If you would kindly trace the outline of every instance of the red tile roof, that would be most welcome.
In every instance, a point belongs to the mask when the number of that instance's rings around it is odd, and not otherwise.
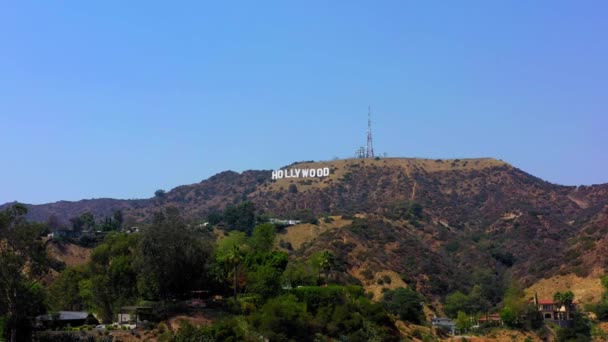
[[[479,321],[497,321],[501,320],[499,314],[491,314],[486,317],[484,316],[480,318],[479,317]]]
[[[557,305],[557,303],[552,300],[547,300],[539,299],[538,302],[539,305]],[[577,304],[576,302],[572,302],[572,304]],[[533,300],[532,300],[529,302],[533,302]]]

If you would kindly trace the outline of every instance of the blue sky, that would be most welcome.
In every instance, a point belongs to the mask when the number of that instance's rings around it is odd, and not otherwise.
[[[492,157],[502,159],[534,175],[555,183],[573,185],[608,182],[608,62],[608,4],[604,1],[368,1],[229,1],[223,2],[87,1],[21,1],[0,3],[0,145],[3,151],[0,172],[0,203],[15,200],[32,203],[102,197],[133,198],[150,197],[156,189],[197,182],[223,170],[272,169],[297,161],[349,157],[365,140],[367,105],[373,106],[375,151],[393,156],[439,158]]]

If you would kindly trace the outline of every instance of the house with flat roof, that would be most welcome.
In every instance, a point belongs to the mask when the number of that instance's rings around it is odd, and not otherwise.
[[[444,329],[449,330],[453,335],[455,332],[456,324],[450,318],[444,317],[433,317],[431,321],[433,327],[441,328]]]
[[[153,312],[153,308],[146,306],[122,306],[118,315],[118,324],[133,324],[139,327],[143,327],[145,324],[145,322],[155,321],[156,317]]]
[[[81,311],[59,311],[50,313],[36,317],[37,324],[47,328],[67,327],[68,325],[72,327],[86,325],[95,325],[99,324],[99,322],[92,313]]]

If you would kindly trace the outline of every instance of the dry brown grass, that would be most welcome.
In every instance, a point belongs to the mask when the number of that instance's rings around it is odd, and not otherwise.
[[[534,297],[534,293],[538,293],[539,299],[552,299],[555,292],[560,291],[572,291],[575,296],[575,301],[584,304],[598,301],[603,293],[603,288],[598,276],[592,276],[584,278],[579,277],[573,274],[569,274],[567,275],[558,275],[547,279],[543,279],[534,284],[526,290],[526,295],[530,297]]]
[[[180,315],[169,318],[170,329],[174,331],[178,331],[182,322],[185,321],[195,326],[202,326],[200,325],[208,326],[213,323],[213,319],[201,313],[196,313],[198,314],[188,315],[189,316],[184,315]]]
[[[79,246],[69,243],[64,242],[58,243],[60,242],[50,241],[47,246],[47,252],[49,256],[54,258],[63,262],[68,266],[82,265],[89,261],[92,249]]]
[[[379,271],[374,273],[372,279],[366,279],[361,273],[361,271],[366,268],[361,268],[353,271],[353,275],[361,281],[364,285],[364,289],[366,293],[373,293],[372,300],[378,301],[382,299],[383,293],[383,289],[389,290],[393,290],[401,287],[405,288],[409,287],[401,278],[398,273],[388,270]],[[378,279],[384,279],[384,277],[388,277],[392,280],[388,283],[383,280],[383,284],[378,284]]]
[[[285,229],[284,233],[278,234],[275,240],[275,245],[278,246],[280,240],[290,243],[294,249],[298,249],[306,242],[313,241],[321,234],[331,229],[341,228],[352,223],[352,220],[345,220],[340,217],[342,216],[331,216],[333,221],[328,223],[321,219],[318,225],[306,224],[300,224],[288,227]]]
[[[451,159],[441,160],[413,158],[382,158],[378,160],[368,159],[347,159],[331,161],[302,163],[287,168],[318,168],[329,167],[331,171],[329,177],[319,178],[284,178],[276,181],[269,185],[269,190],[276,191],[288,189],[290,184],[296,184],[299,191],[305,191],[312,188],[322,188],[340,179],[348,172],[350,167],[354,165],[362,166],[376,166],[380,167],[395,166],[403,168],[408,175],[414,170],[419,169],[429,172],[436,172],[454,170],[479,170],[487,168],[508,165],[504,162],[490,158],[460,159]]]

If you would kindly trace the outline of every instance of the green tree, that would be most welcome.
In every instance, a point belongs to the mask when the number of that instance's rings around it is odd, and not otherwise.
[[[423,209],[422,205],[416,202],[410,202],[407,214],[408,219],[410,219],[417,220],[422,218],[423,216]]]
[[[591,334],[591,323],[587,317],[580,313],[573,313],[573,319],[572,326],[568,328],[559,328],[557,331],[557,342],[565,342],[592,341]]]
[[[222,221],[223,217],[221,213],[217,212],[213,212],[208,215],[207,220],[210,225],[216,225]]]
[[[466,312],[470,310],[470,301],[468,296],[458,290],[457,292],[451,294],[446,297],[444,309],[446,313],[449,317],[455,317],[459,311],[464,311]]]
[[[256,313],[252,319],[253,324],[262,335],[271,341],[311,341],[312,337],[309,331],[309,323],[311,320],[307,312],[305,303],[300,302],[294,295],[288,294],[271,299]]]
[[[601,299],[597,304],[592,307],[592,311],[597,315],[598,319],[603,320],[608,320],[608,276],[601,277],[601,282],[604,288],[604,292],[603,293]]]
[[[224,284],[233,289],[235,298],[236,298],[238,291],[238,280],[242,273],[240,267],[245,254],[250,250],[247,244],[247,238],[244,232],[236,231],[231,231],[217,242],[215,253],[211,270],[214,276],[215,280],[222,284]]]
[[[124,220],[123,214],[122,210],[115,210],[113,214],[113,221],[115,224],[115,229],[122,229],[122,227]]]
[[[325,283],[328,283],[329,277],[329,275],[334,265],[335,261],[334,255],[330,252],[328,251],[324,251],[321,255],[319,262],[319,269],[323,272],[325,279]]]
[[[309,260],[299,260],[293,259],[290,260],[283,274],[283,281],[293,287],[301,286],[306,285],[316,285],[318,278],[319,270],[318,272],[319,267],[314,265],[314,263]]]
[[[9,341],[26,340],[30,339],[29,334],[30,323],[29,319],[44,310],[42,288],[39,281],[48,271],[48,261],[44,247],[38,238],[44,229],[42,225],[27,222],[25,216],[27,209],[24,205],[16,204],[0,213],[0,240],[2,244],[0,251],[0,317],[5,317],[6,333]]]
[[[516,327],[519,326],[519,315],[518,313],[513,307],[509,306],[505,306],[500,312],[500,316],[502,321],[508,326],[512,327]]]
[[[525,294],[519,283],[513,282],[507,290],[506,290],[503,301],[503,308],[500,313],[502,321],[507,325],[511,327],[522,327],[522,318],[526,310]]]
[[[182,294],[198,289],[205,284],[208,264],[211,248],[204,240],[188,227],[176,208],[169,208],[155,215],[153,224],[141,233],[137,250],[138,288],[140,293],[144,298],[152,300],[167,300],[175,298]]]
[[[232,268],[234,296],[236,300],[238,293],[238,271],[244,256],[239,246],[234,244],[226,256],[226,261]]]
[[[487,312],[490,307],[489,301],[485,298],[483,294],[483,290],[481,285],[475,285],[469,293],[468,298],[469,302],[468,309],[468,313],[473,314]]]
[[[496,305],[502,300],[505,290],[504,286],[503,281],[500,276],[496,274],[493,270],[485,268],[481,268],[473,271],[472,278],[472,282],[479,285],[481,289],[481,294],[482,298],[489,302],[490,305]]]
[[[62,271],[51,284],[48,289],[48,296],[47,301],[49,309],[53,311],[67,310],[72,311],[79,311],[85,309],[85,304],[80,295],[79,283],[88,277],[85,271],[85,267],[81,266],[75,266],[73,267],[69,267]]]
[[[456,320],[455,325],[456,323],[456,329],[458,329],[461,333],[466,332],[471,328],[472,324],[470,318],[466,313],[462,311],[458,311]]]
[[[254,252],[267,252],[273,249],[276,232],[276,229],[274,225],[269,223],[265,223],[257,226],[254,228],[252,236],[249,243],[251,247]]]
[[[254,270],[249,273],[247,291],[259,295],[265,299],[275,296],[281,289],[281,276],[282,270],[276,268],[268,264],[255,267]]]
[[[83,224],[83,229],[87,231],[93,231],[95,227],[95,220],[93,214],[90,212],[86,212],[82,214],[81,214],[80,218]]]
[[[98,313],[103,321],[110,322],[119,307],[133,303],[138,297],[137,279],[138,272],[134,265],[139,236],[115,232],[107,235],[103,243],[94,249],[91,255],[91,261],[86,265],[84,277],[77,282],[79,294],[85,307],[89,308]],[[71,287],[67,288],[72,291]]]
[[[224,212],[223,217],[224,221],[230,229],[242,231],[249,235],[256,224],[255,207],[253,203],[247,201],[242,203],[237,206],[228,206]]]
[[[85,223],[84,222],[80,216],[76,217],[74,217],[70,218],[70,222],[72,226],[72,230],[76,232],[81,232],[83,229]]]
[[[423,297],[415,291],[409,288],[398,288],[398,289],[385,292],[382,301],[387,310],[392,313],[398,315],[400,319],[411,322],[419,325],[424,319],[422,301],[423,303]]]

